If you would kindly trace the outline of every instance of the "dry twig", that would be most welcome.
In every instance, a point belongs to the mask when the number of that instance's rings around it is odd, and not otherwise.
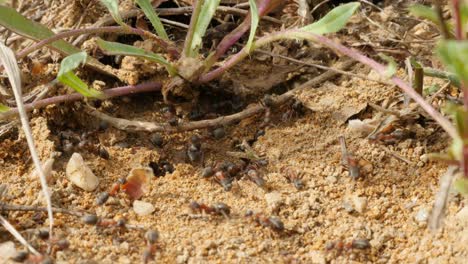
[[[176,126],[172,126],[166,123],[157,123],[141,121],[134,121],[110,116],[88,106],[87,111],[89,114],[109,123],[111,125],[119,129],[130,131],[142,131],[157,132],[176,133],[198,129],[226,126],[265,111],[266,107],[259,103],[242,111],[231,115],[219,117],[214,119],[182,123]],[[279,96],[275,100],[275,104],[280,105],[285,103],[294,97],[295,94],[300,91],[322,83],[334,77],[339,73],[329,70],[313,79]],[[354,64],[354,60],[345,60],[347,61],[337,63],[335,67],[341,70],[347,69]]]

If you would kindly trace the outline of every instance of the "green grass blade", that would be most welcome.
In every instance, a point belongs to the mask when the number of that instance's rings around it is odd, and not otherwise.
[[[300,29],[302,30],[317,34],[324,34],[337,32],[345,26],[349,19],[360,5],[360,3],[356,2],[352,2],[347,4],[341,5],[335,8],[325,15],[323,18],[316,22],[306,26]]]
[[[216,10],[220,3],[220,0],[206,0],[203,4],[196,24],[192,40],[191,41],[190,49],[189,53],[189,57],[196,57],[202,45],[202,39],[205,34],[208,27],[214,15]]]
[[[158,54],[154,53],[132,46],[115,42],[111,42],[105,41],[101,39],[97,39],[97,43],[100,48],[108,54],[113,55],[117,55],[134,56],[144,58],[148,60],[156,62],[164,65],[171,76],[176,75],[177,71],[165,58]]]
[[[251,21],[250,32],[248,41],[246,45],[246,47],[247,51],[251,52],[252,46],[257,28],[259,23],[259,14],[257,6],[255,0],[249,0],[250,7]]]
[[[31,39],[38,41],[51,37],[55,35],[52,31],[43,25],[34,21],[30,20],[23,16],[14,9],[9,7],[4,6],[0,6],[0,25],[18,34]],[[52,43],[51,46],[57,50],[67,55],[75,53],[80,51],[80,50],[67,42],[62,40],[59,40]]]
[[[453,73],[458,77],[460,81],[464,82],[468,82],[468,67],[466,67],[468,59],[468,41],[442,40],[438,45],[436,49],[437,54],[444,64],[449,71]]]
[[[437,25],[439,24],[438,16],[436,11],[432,8],[428,6],[420,4],[416,4],[409,7],[408,10],[412,15],[418,17],[426,19],[432,22]]]
[[[111,15],[118,24],[122,26],[127,26],[123,21],[119,11],[118,2],[118,0],[100,0],[100,1],[109,11]]]
[[[8,111],[11,109],[7,106],[2,104],[0,104],[0,113],[3,113]]]
[[[148,18],[155,29],[157,33],[157,35],[166,40],[169,40],[168,36],[161,21],[160,21],[159,17],[153,8],[149,0],[135,0],[138,5],[143,11],[147,18]]]
[[[440,23],[436,10],[428,6],[420,4],[414,4],[408,8],[409,13],[413,15],[414,16],[421,18],[426,19],[439,26],[440,28]],[[453,25],[450,23],[444,22],[448,30],[451,31],[453,30]],[[461,10],[462,18],[463,21],[465,17],[463,14],[465,9],[463,4]]]
[[[88,87],[86,83],[85,83],[77,76],[72,72],[82,64],[86,63],[87,57],[86,52],[80,52],[71,55],[67,57],[62,60],[59,72],[57,78],[61,83],[70,87],[84,96],[87,97],[101,98],[103,94],[96,90]]]

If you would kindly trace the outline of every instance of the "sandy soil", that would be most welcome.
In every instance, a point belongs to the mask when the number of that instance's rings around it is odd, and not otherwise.
[[[370,140],[348,126],[349,119],[382,119],[387,115],[371,107],[369,103],[380,105],[387,100],[400,103],[391,104],[394,110],[402,109],[401,93],[395,88],[353,77],[340,77],[304,91],[297,97],[307,109],[303,115],[294,114],[284,121],[281,114],[289,108],[273,109],[272,121],[263,129],[263,116],[247,119],[234,126],[226,127],[226,136],[216,140],[205,130],[163,136],[164,145],[158,148],[152,144],[148,133],[121,131],[111,127],[97,130],[99,123],[80,111],[79,103],[33,112],[31,123],[42,160],[53,156],[55,160],[50,187],[54,206],[79,211],[94,213],[103,218],[126,219],[129,224],[141,226],[144,230],[130,230],[119,228],[102,228],[86,225],[78,217],[56,213],[55,236],[69,240],[70,247],[53,255],[57,263],[133,263],[141,261],[146,242],[144,238],[145,230],[156,229],[160,234],[155,260],[161,263],[464,263],[468,257],[468,213],[466,199],[455,194],[450,196],[444,228],[436,232],[428,231],[427,222],[445,165],[427,160],[426,154],[445,150],[449,138],[431,121],[421,116],[404,125],[416,134],[397,140],[391,144]],[[30,176],[33,167],[24,137],[21,132],[12,132],[0,139],[1,183],[7,186],[7,193],[0,198],[2,203],[44,206],[39,182]],[[235,182],[231,191],[226,191],[214,181],[201,178],[202,167],[226,161],[241,163],[230,152],[239,151],[235,146],[244,140],[252,140],[260,129],[265,133],[252,143],[253,152],[269,161],[257,169],[267,182],[263,189],[245,177]],[[148,216],[137,216],[127,195],[119,193],[101,206],[96,206],[96,198],[102,191],[108,191],[119,178],[126,177],[132,168],[153,164],[167,161],[174,166],[174,172],[151,178],[149,190],[140,200],[153,204],[156,210]],[[134,119],[160,121],[161,95],[138,95],[106,101],[101,108],[116,116]],[[35,235],[38,229],[48,226],[46,213],[13,211],[2,213],[35,247],[44,251],[47,245]],[[100,181],[98,188],[92,192],[83,191],[72,184],[65,175],[65,168],[72,152],[79,152]],[[231,218],[194,213],[189,210],[191,200],[211,205],[221,201],[231,207]],[[353,180],[342,164],[339,136],[345,136],[349,151],[360,161],[361,177]],[[244,214],[249,210],[281,219],[287,231],[279,232],[257,224]],[[185,155],[190,139],[195,133],[202,136],[203,162],[189,162]],[[64,149],[64,138],[71,141],[77,138],[105,148],[109,154],[109,159],[102,158],[94,148],[81,148],[75,143],[71,149]],[[302,178],[304,188],[297,190],[285,177],[286,169],[293,170]],[[0,243],[14,240],[4,229],[0,229]],[[351,71],[373,77],[368,69],[356,65]],[[352,241],[365,244],[364,249],[346,248]],[[243,69],[264,63],[261,59],[241,65]],[[439,80],[427,79],[428,84],[444,84]],[[363,29],[356,20],[351,30]],[[421,44],[415,44],[416,49],[422,49]],[[354,40],[351,33],[346,41]],[[437,98],[433,104],[442,104]],[[345,248],[338,248],[341,241]],[[19,250],[23,247],[14,242]]]

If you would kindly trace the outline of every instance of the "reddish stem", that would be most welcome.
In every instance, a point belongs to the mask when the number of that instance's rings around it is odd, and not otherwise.
[[[157,91],[162,87],[161,83],[157,82],[152,82],[148,83],[139,84],[134,86],[126,86],[114,88],[103,91],[105,99],[126,95],[146,92]],[[48,98],[40,100],[24,105],[26,111],[31,111],[35,109],[39,109],[52,104],[58,104],[64,102],[69,102],[76,101],[84,99],[84,96],[78,93],[72,93],[74,94],[61,95]],[[8,111],[0,114],[0,119],[16,115],[18,114],[18,108],[13,108]]]
[[[460,8],[460,4],[459,0],[452,0],[453,10],[453,16],[455,27],[455,38],[459,40],[461,40],[464,38],[463,33],[463,26],[461,22]]]
[[[242,23],[235,29],[223,38],[219,44],[217,48],[215,53],[209,58],[206,64],[207,68],[209,68],[222,56],[226,53],[228,49],[234,45],[249,29],[251,24],[251,13],[249,12]],[[275,7],[279,4],[279,1],[275,1],[269,0],[263,0],[258,3],[258,8],[259,16],[261,17],[265,15],[269,12]]]

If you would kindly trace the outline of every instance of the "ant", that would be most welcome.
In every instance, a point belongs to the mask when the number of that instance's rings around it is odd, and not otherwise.
[[[250,210],[246,212],[245,216],[248,217],[252,217],[255,222],[260,225],[264,227],[267,227],[276,232],[280,233],[285,231],[284,223],[277,217],[273,216],[267,217],[264,215],[260,213],[254,213],[254,212]]]
[[[199,203],[195,201],[192,201],[189,206],[192,211],[196,213],[202,213],[214,215],[222,215],[226,218],[228,219],[230,214],[230,208],[227,204],[220,202],[217,203],[212,206],[209,206],[203,203]]]
[[[298,190],[300,190],[304,188],[304,183],[303,183],[301,175],[298,174],[296,170],[291,167],[284,167],[286,168],[282,168],[280,171],[287,180],[288,182],[293,184],[294,187]]]
[[[358,159],[351,153],[347,151],[346,141],[345,140],[344,136],[340,136],[339,139],[341,147],[342,156],[342,160],[341,162],[344,167],[348,169],[351,178],[356,179],[361,176],[360,175],[360,169]]]
[[[353,239],[352,241],[348,242],[344,242],[343,240],[339,240],[331,242],[328,242],[325,248],[328,252],[333,250],[340,254],[344,251],[350,251],[354,249],[362,250],[369,249],[371,246],[368,239]]]
[[[256,169],[251,168],[247,170],[247,174],[248,178],[249,179],[255,183],[258,186],[262,188],[266,187],[265,186],[265,181],[261,175]]]
[[[214,181],[221,185],[224,189],[225,191],[229,191],[232,189],[232,185],[233,179],[227,172],[220,170],[221,171],[217,171],[214,175]]]
[[[295,99],[293,102],[286,106],[287,107],[285,111],[282,115],[282,121],[285,122],[292,119],[294,117],[299,117],[305,114],[305,109],[303,105],[299,100]]]

